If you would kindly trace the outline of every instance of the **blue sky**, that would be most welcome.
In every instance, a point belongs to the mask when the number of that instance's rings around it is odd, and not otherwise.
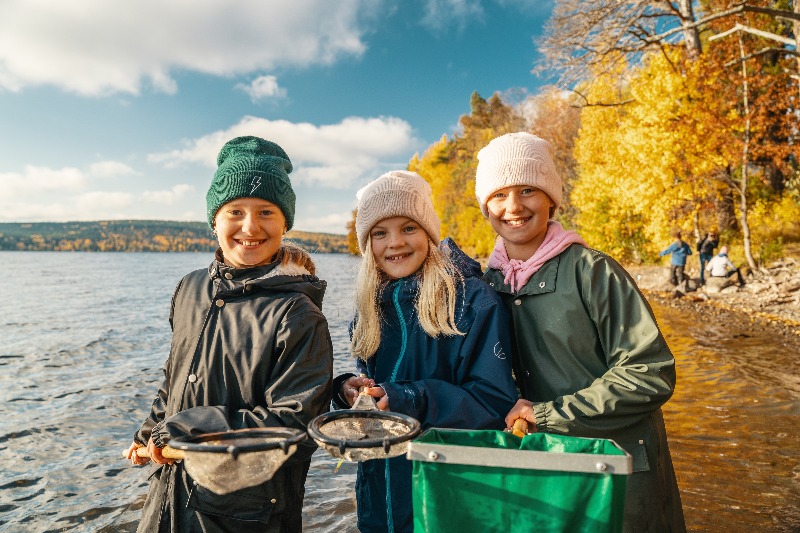
[[[511,90],[534,93],[545,81],[529,73],[536,58],[535,42],[551,9],[552,1],[520,0],[202,0],[138,0],[132,3],[103,0],[3,0],[0,4],[0,222],[126,219],[204,220],[205,195],[220,146],[237,135],[257,135],[275,141],[287,151],[296,169],[290,176],[298,198],[295,229],[343,234],[355,202],[355,190],[389,169],[405,168],[410,158],[444,135],[453,136],[460,116],[469,112],[469,96],[476,90],[484,97]]]

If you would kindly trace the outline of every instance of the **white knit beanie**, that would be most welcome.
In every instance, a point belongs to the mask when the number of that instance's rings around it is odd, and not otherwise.
[[[545,140],[526,132],[517,132],[503,135],[494,139],[485,147],[479,151],[475,187],[476,195],[482,212],[488,219],[487,201],[491,194],[505,187],[521,185],[533,186],[545,192],[555,204],[555,209],[560,206],[562,198],[562,181],[556,170],[552,157],[552,146]]]
[[[386,173],[364,187],[357,192],[358,204],[356,219],[356,230],[360,251],[365,252],[369,233],[373,226],[383,219],[398,216],[405,216],[419,223],[433,241],[438,244],[440,237],[440,221],[434,210],[431,198],[432,191],[430,185],[417,173],[397,170]]]

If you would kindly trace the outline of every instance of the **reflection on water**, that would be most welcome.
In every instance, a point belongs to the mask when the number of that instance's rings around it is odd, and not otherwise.
[[[169,346],[168,309],[170,296],[179,278],[191,270],[207,266],[209,254],[108,254],[0,252],[8,274],[0,311],[0,531],[134,531],[147,490],[146,469],[133,468],[119,456],[150,407]],[[703,323],[696,315],[657,305],[658,319],[678,360],[678,389],[664,410],[687,521],[692,531],[800,531],[800,430],[795,426],[800,409],[800,366],[796,349],[788,349],[776,338],[742,329],[730,322],[719,326]],[[334,474],[336,461],[320,450],[313,457],[306,489],[304,520],[307,531],[354,531],[354,464],[346,463]],[[323,310],[328,318],[334,346],[336,374],[354,369],[348,353],[347,325],[353,314],[353,282],[357,261],[349,256],[315,255],[321,275],[329,284]]]
[[[737,324],[733,319],[721,324],[703,322],[703,317],[670,307],[656,306],[655,310],[661,327],[677,360],[678,378],[676,393],[664,408],[671,449],[680,487],[687,525],[693,531],[800,531],[800,430],[797,424],[800,407],[799,366],[797,347],[785,346],[784,339],[748,329],[750,324]]]

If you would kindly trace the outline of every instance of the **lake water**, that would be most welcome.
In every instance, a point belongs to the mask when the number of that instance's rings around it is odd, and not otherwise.
[[[167,319],[171,294],[182,274],[208,265],[210,254],[0,252],[6,275],[0,307],[0,531],[18,532],[71,531],[134,531],[147,489],[146,469],[132,467],[120,455],[148,410],[161,378],[161,368],[168,352],[170,333]],[[655,307],[659,321],[678,360],[679,383],[674,397],[664,408],[688,525],[691,531],[800,531],[800,432],[797,422],[800,411],[800,372],[796,353],[779,340],[728,324],[713,325],[670,307]],[[304,522],[307,531],[354,531],[354,464],[346,463],[334,474],[335,461],[319,450],[313,458],[306,491]],[[348,350],[347,325],[353,314],[353,287],[357,259],[347,255],[315,255],[320,277],[329,281],[323,311],[328,318],[335,352],[334,373],[353,370]]]

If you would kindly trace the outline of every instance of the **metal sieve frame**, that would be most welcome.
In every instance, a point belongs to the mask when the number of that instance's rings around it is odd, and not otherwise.
[[[278,427],[274,428],[251,428],[204,434],[188,437],[170,439],[169,446],[189,453],[225,453],[235,457],[242,453],[258,452],[280,448],[284,453],[288,453],[289,447],[300,443],[307,438],[306,432],[295,428]],[[258,442],[244,445],[207,445],[206,442],[216,440],[222,441],[245,438],[259,439],[257,438],[272,439],[283,436],[283,440]]]
[[[312,419],[308,426],[308,435],[319,443],[337,448],[342,456],[348,448],[350,449],[375,448],[382,447],[385,453],[389,452],[391,446],[409,441],[417,436],[421,430],[420,422],[410,416],[389,411],[345,409],[322,414]],[[349,441],[345,439],[332,438],[324,434],[319,428],[323,425],[343,418],[372,418],[402,423],[409,427],[409,432],[398,436]]]

